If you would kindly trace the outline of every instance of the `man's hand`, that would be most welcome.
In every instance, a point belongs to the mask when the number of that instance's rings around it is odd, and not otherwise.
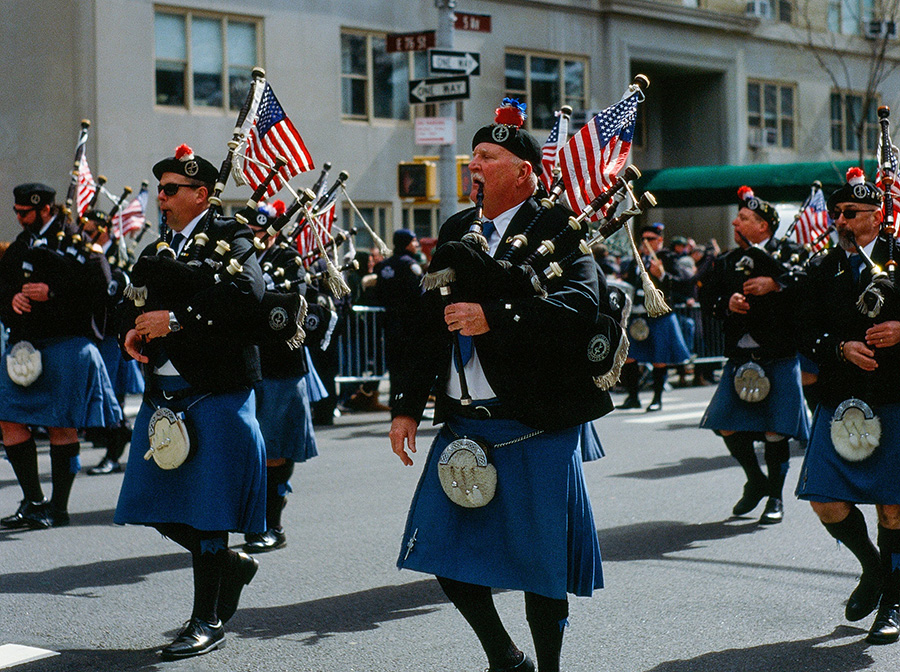
[[[445,321],[450,331],[456,331],[465,336],[473,336],[485,334],[490,330],[481,305],[476,303],[454,303],[445,307],[444,313]]]
[[[407,444],[410,452],[415,453],[416,451],[415,441],[417,430],[417,422],[412,418],[408,416],[398,416],[393,419],[389,434],[392,450],[400,458],[404,465],[411,466],[413,462],[410,456],[406,451]]]
[[[143,313],[135,319],[135,329],[146,343],[156,338],[164,337],[170,333],[169,322],[169,311],[160,310]]]
[[[651,259],[650,264],[648,270],[650,274],[651,274],[659,280],[663,278],[665,271],[662,261],[658,258],[655,257]]]
[[[22,287],[22,293],[31,301],[45,302],[49,300],[49,286],[45,283],[25,283]]]
[[[751,278],[744,282],[742,288],[744,295],[750,295],[761,296],[773,292],[781,291],[781,287],[773,278],[760,276],[761,277]]]
[[[149,358],[142,354],[142,347],[145,342],[135,329],[132,329],[127,332],[124,342],[124,349],[132,358],[141,363],[149,363]]]
[[[26,297],[24,293],[20,292],[13,296],[11,303],[13,310],[18,314],[31,313],[31,305],[30,300]]]
[[[858,341],[846,341],[842,347],[842,352],[845,359],[865,371],[874,371],[878,365],[874,357],[875,353],[863,343]]]
[[[882,323],[876,324],[869,328],[866,333],[866,344],[873,348],[885,348],[897,345],[900,340],[900,322],[896,321],[887,321]]]
[[[731,313],[742,314],[746,314],[749,310],[750,306],[745,296],[739,293],[735,293],[729,298],[728,309]]]

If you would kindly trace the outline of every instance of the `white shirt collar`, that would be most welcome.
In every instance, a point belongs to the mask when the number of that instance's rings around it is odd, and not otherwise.
[[[523,205],[525,201],[501,213],[496,217],[491,220],[494,224],[495,230],[489,241],[489,251],[491,255],[495,254],[500,242],[504,239],[506,231],[512,219]]]
[[[175,250],[176,255],[180,253],[183,248],[186,241],[190,239],[194,230],[199,222],[205,215],[208,209],[202,212],[193,219],[189,223],[185,228],[178,232],[173,231],[173,237],[175,233],[180,233],[184,238],[179,249]]]

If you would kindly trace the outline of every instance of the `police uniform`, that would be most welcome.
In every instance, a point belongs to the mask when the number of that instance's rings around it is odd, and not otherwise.
[[[0,374],[0,420],[24,426],[75,429],[106,426],[121,421],[122,414],[95,342],[101,338],[111,271],[103,258],[87,253],[74,238],[76,231],[62,222],[62,213],[53,205],[54,191],[42,184],[22,184],[14,189],[16,206],[34,209],[35,224],[18,235],[0,261],[0,318],[11,331]],[[50,445],[53,492],[50,502],[45,502],[37,473],[37,456],[33,437],[21,443],[6,446],[7,456],[23,489],[24,499],[18,511],[0,522],[5,527],[43,528],[68,524],[67,504],[74,477],[80,468],[79,442]],[[31,301],[31,312],[16,313],[11,304],[25,283],[45,283],[49,288],[48,301]],[[35,361],[19,364],[38,374],[13,381],[15,353],[32,346],[40,355],[40,369]],[[39,215],[45,206],[51,206],[51,219],[45,223]]]
[[[167,239],[176,245],[177,262],[156,253],[156,243],[143,250],[132,272],[132,286],[126,296],[145,300],[142,308],[123,302],[120,340],[124,343],[140,311],[170,311],[170,334],[143,344],[147,390],[134,424],[132,444],[115,515],[115,523],[150,525],[191,552],[194,571],[194,610],[188,624],[162,653],[166,659],[190,657],[219,647],[224,638],[223,624],[234,614],[242,587],[251,581],[259,564],[247,555],[227,549],[228,531],[250,533],[265,531],[265,448],[256,415],[253,385],[261,379],[259,354],[249,335],[259,314],[264,285],[256,256],[250,256],[234,279],[213,284],[210,269],[226,261],[214,251],[218,240],[229,241],[232,258],[240,258],[252,248],[252,231],[232,219],[209,218],[204,210],[181,230],[191,233],[178,246],[172,234]],[[177,468],[165,468],[151,457],[149,430],[163,431],[167,422],[165,409],[184,420],[195,452]],[[153,174],[161,180],[170,173],[210,189],[219,171],[183,144],[173,156],[154,165]],[[210,239],[204,247],[200,232]]]
[[[761,247],[736,248],[716,259],[704,287],[707,311],[724,322],[726,364],[716,391],[700,423],[701,428],[734,433],[722,435],[728,449],[744,470],[747,478],[743,494],[732,511],[736,516],[748,513],[765,497],[769,497],[760,524],[775,524],[783,519],[782,490],[789,464],[789,437],[805,442],[809,435],[809,422],[802,392],[793,317],[796,309],[796,292],[800,276],[776,261],[772,253],[783,246],[782,258],[789,258],[793,249],[788,241],[779,242],[774,236],[778,226],[778,216],[773,206],[749,193],[750,197],[740,200],[739,206],[754,213],[765,223],[769,237]],[[749,310],[744,314],[729,311],[729,302],[734,294],[744,295],[744,283],[755,277],[773,278],[779,289],[762,295],[747,295]],[[754,449],[754,441],[765,441],[766,476],[760,468]]]
[[[866,641],[878,644],[894,643],[900,635],[900,530],[890,528],[879,518],[877,550],[869,539],[866,522],[857,504],[900,505],[900,449],[896,440],[900,437],[900,346],[868,342],[866,332],[874,327],[900,321],[900,298],[893,283],[880,280],[873,285],[873,273],[856,253],[848,254],[842,237],[842,247],[836,247],[811,261],[798,321],[803,351],[819,368],[820,403],[814,415],[812,431],[797,488],[798,497],[812,502],[814,510],[845,502],[850,512],[843,520],[822,523],[828,532],[858,557],[862,568],[862,578],[847,603],[846,618],[855,621],[864,618],[878,606],[878,612]],[[848,183],[828,198],[828,210],[835,213],[837,204],[850,204],[843,209],[871,210],[882,205],[882,191],[866,180],[859,169],[850,169]],[[900,259],[900,247],[884,232],[868,244],[867,254],[881,269],[889,267],[890,259]],[[867,372],[847,359],[846,345],[860,341],[871,351],[877,367]],[[872,291],[876,287],[884,302],[875,312]],[[841,233],[841,219],[835,219]]]
[[[421,322],[408,334],[407,349],[392,390],[392,415],[419,420],[432,387],[439,392],[435,407],[435,423],[444,423],[431,447],[409,512],[397,566],[437,575],[444,591],[470,623],[485,648],[492,669],[534,670],[533,664],[516,649],[497,618],[488,624],[472,615],[492,612],[490,587],[525,591],[526,611],[539,657],[558,661],[567,609],[566,593],[586,596],[603,585],[599,544],[583,476],[579,440],[583,425],[613,409],[608,393],[599,390],[574,356],[557,346],[571,330],[597,320],[602,295],[595,262],[585,254],[567,268],[563,277],[547,283],[548,298],[504,296],[495,284],[479,287],[480,297],[453,296],[454,301],[480,303],[490,329],[486,333],[472,337],[473,353],[465,368],[479,365],[495,397],[475,399],[470,406],[461,405],[451,382],[458,377],[451,364],[451,339],[436,290],[425,292]],[[496,493],[486,506],[469,509],[450,500],[440,484],[439,463],[446,447],[461,437],[478,437],[494,447],[487,449],[497,475]],[[473,139],[473,150],[483,142],[497,144],[540,169],[540,145],[528,134],[503,122],[498,109],[498,123],[482,128]],[[496,230],[489,240],[495,258],[503,257],[515,235],[523,232],[538,212],[539,202],[534,195],[515,207],[502,238]],[[453,216],[443,225],[429,271],[434,271],[443,246],[462,239],[476,215],[472,208]],[[528,236],[533,242],[550,238],[564,227],[571,212],[559,205],[544,213]]]

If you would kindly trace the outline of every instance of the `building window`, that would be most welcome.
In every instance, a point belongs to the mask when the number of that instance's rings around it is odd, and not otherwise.
[[[570,105],[574,111],[585,111],[588,94],[588,62],[586,58],[557,56],[520,52],[508,52],[505,57],[505,95],[516,99],[527,104],[526,128],[530,130],[551,130],[555,122],[555,112],[564,104]]]
[[[248,91],[253,67],[260,62],[260,21],[223,15],[166,9],[155,12],[156,105],[190,108],[240,109]]]
[[[391,205],[387,203],[371,203],[353,202],[369,225],[386,244],[391,248],[391,235],[386,230],[391,217]],[[349,204],[343,203],[341,227],[348,231],[353,227],[357,227],[357,232],[354,236],[354,245],[361,250],[368,250],[374,247],[374,241],[366,228]]]
[[[373,119],[409,120],[410,114],[408,83],[411,73],[422,71],[427,65],[425,52],[407,52],[387,53],[385,34],[343,31],[341,35],[341,68],[342,118],[369,121]]]
[[[874,0],[828,0],[827,19],[828,29],[832,32],[847,34],[859,34],[862,28],[873,18]]]
[[[436,238],[439,226],[439,204],[411,204],[404,207],[402,213],[402,220],[403,228],[412,230],[419,239],[427,238]]]
[[[781,22],[788,23],[788,24],[792,23],[793,17],[793,0],[776,0],[777,14],[777,19]]]
[[[795,146],[794,131],[795,127],[794,114],[794,103],[795,93],[793,85],[784,85],[768,82],[748,81],[747,89],[748,133],[748,143],[751,148],[774,147],[791,149]]]
[[[880,133],[880,127],[877,115],[877,109],[880,104],[878,98],[871,100],[863,117],[863,95],[853,94],[831,93],[831,138],[832,150],[840,152],[855,152],[860,150],[858,133],[859,121],[864,119],[862,140],[865,144],[865,152],[873,153],[877,151]]]

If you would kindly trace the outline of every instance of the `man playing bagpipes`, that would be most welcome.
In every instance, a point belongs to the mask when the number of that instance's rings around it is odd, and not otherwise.
[[[900,296],[888,272],[900,254],[892,226],[884,226],[882,203],[889,199],[856,168],[849,170],[847,183],[828,197],[827,205],[839,235],[839,245],[816,257],[809,265],[797,322],[803,352],[819,366],[820,403],[814,417],[811,436],[797,487],[797,497],[808,501],[828,532],[856,556],[862,568],[861,580],[847,602],[844,616],[851,621],[860,620],[879,608],[866,640],[874,644],[893,643],[900,637],[900,473],[900,346]],[[877,548],[871,543],[860,504],[875,504],[878,518]],[[894,215],[889,200],[883,208]]]
[[[23,229],[0,260],[0,317],[11,333],[0,376],[0,429],[8,458],[25,497],[16,513],[0,520],[2,527],[41,529],[69,524],[68,502],[75,475],[80,470],[78,428],[103,427],[121,421],[122,415],[96,344],[102,336],[110,274],[106,260],[77,248],[75,227],[64,221],[62,209],[54,203],[55,191],[46,185],[30,182],[14,188],[14,210]],[[30,427],[48,428],[53,490],[50,501],[45,501],[38,474],[37,451]]]
[[[228,532],[255,533],[265,532],[265,449],[254,411],[253,385],[260,380],[260,357],[249,333],[264,292],[262,274],[253,254],[252,231],[232,219],[206,215],[219,170],[183,144],[174,155],[155,164],[152,172],[158,180],[158,204],[166,225],[164,239],[144,249],[132,271],[132,281],[123,304],[120,339],[126,352],[145,366],[146,392],[134,425],[132,445],[115,516],[115,523],[149,525],[188,550],[193,558],[194,600],[190,621],[161,653],[164,659],[186,658],[216,649],[224,641],[224,626],[236,609],[242,588],[255,576],[258,561],[228,548]],[[227,281],[222,279],[227,253],[245,259]]]
[[[773,258],[772,253],[779,244],[774,236],[779,224],[778,213],[771,204],[755,196],[748,187],[739,189],[739,211],[732,223],[737,248],[715,259],[709,278],[704,282],[702,298],[705,310],[724,322],[726,363],[717,389],[700,423],[700,427],[713,430],[722,437],[730,453],[743,469],[747,478],[742,496],[733,508],[734,516],[749,514],[764,497],[769,497],[759,524],[777,524],[783,520],[783,487],[789,463],[789,438],[805,441],[809,435],[809,424],[802,392],[793,318],[796,307],[796,290],[800,277]],[[763,441],[767,475],[760,468],[754,445],[756,441]]]
[[[408,352],[393,378],[391,447],[405,465],[411,465],[419,422],[432,387],[437,393],[434,422],[444,424],[432,446],[408,516],[398,566],[436,575],[443,590],[472,627],[487,655],[490,670],[533,671],[535,665],[512,641],[493,606],[491,587],[525,591],[526,612],[541,672],[557,670],[568,611],[567,592],[585,596],[602,586],[599,546],[578,449],[580,425],[612,410],[609,394],[596,386],[582,361],[565,349],[571,335],[594,325],[608,294],[592,256],[580,252],[560,277],[546,282],[545,294],[518,290],[517,280],[527,275],[521,267],[496,261],[508,252],[514,239],[541,213],[527,237],[529,251],[564,228],[571,212],[560,206],[541,211],[536,173],[541,171],[541,145],[522,127],[523,119],[515,101],[497,110],[496,123],[480,128],[472,142],[473,201],[483,194],[483,223],[477,208],[460,212],[444,222],[424,286],[450,278],[450,303],[444,306],[436,289],[425,292],[419,325],[406,334]],[[617,350],[617,343],[602,335],[593,344],[606,356]],[[459,243],[470,228],[483,234],[489,252],[483,252],[478,237]]]

